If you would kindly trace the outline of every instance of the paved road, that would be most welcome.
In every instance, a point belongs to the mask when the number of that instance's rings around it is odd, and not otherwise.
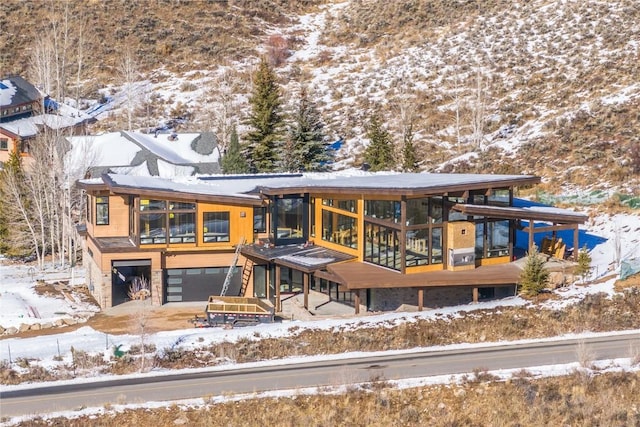
[[[640,349],[640,333],[604,336],[578,340],[550,341],[525,344],[500,345],[441,351],[426,351],[397,355],[382,355],[352,359],[321,361],[304,363],[200,373],[176,374],[170,376],[123,379],[59,386],[49,386],[23,390],[0,392],[0,413],[3,417],[19,415],[37,414],[95,406],[103,406],[107,403],[137,403],[207,397],[235,393],[245,393],[302,387],[321,387],[383,379],[389,380],[471,372],[475,369],[486,369],[491,370],[571,363],[588,354],[590,360],[630,357],[633,348]]]

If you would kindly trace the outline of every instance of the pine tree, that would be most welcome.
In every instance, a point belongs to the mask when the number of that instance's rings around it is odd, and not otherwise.
[[[584,284],[591,271],[591,262],[592,260],[586,246],[583,246],[583,248],[579,250],[577,260],[577,266],[574,272],[581,277]]]
[[[403,137],[402,164],[402,170],[405,172],[415,172],[419,170],[415,146],[413,144],[413,131],[412,126],[410,123],[406,129],[405,129]]]
[[[534,296],[538,294],[546,287],[549,277],[549,273],[544,264],[545,261],[543,256],[538,251],[537,247],[533,245],[528,254],[527,260],[520,277],[521,292],[525,295],[530,296]]]
[[[29,201],[25,194],[26,190],[24,187],[24,173],[20,155],[17,150],[12,150],[0,173],[0,253],[12,256],[22,256],[28,253],[29,251],[23,239],[17,238],[13,238],[12,233],[16,234],[21,225],[14,220],[18,217],[12,208],[15,206],[15,197],[21,197],[26,204]]]
[[[380,121],[379,113],[376,110],[371,117],[367,132],[367,136],[370,141],[369,145],[366,147],[364,155],[365,160],[369,165],[372,171],[391,170],[395,165],[390,135],[388,131],[384,129]]]
[[[221,160],[221,166],[224,174],[237,174],[248,173],[249,169],[246,159],[242,152],[236,127],[234,124],[231,131],[230,140],[225,154]]]
[[[247,134],[248,148],[247,153],[251,168],[257,172],[270,172],[275,170],[277,160],[276,145],[281,139],[282,128],[284,124],[281,111],[281,96],[275,73],[266,59],[263,58],[253,78],[254,82],[253,92],[249,100],[252,108],[248,121],[251,130]]]
[[[292,172],[303,170],[308,171],[318,171],[325,170],[327,164],[331,159],[324,142],[324,124],[321,119],[320,114],[314,102],[311,101],[307,90],[303,87],[300,94],[300,98],[293,118],[294,120],[293,124],[289,131],[288,140],[290,140],[290,144],[285,144],[281,153],[281,157],[289,156],[293,158],[287,162],[289,167],[283,167],[284,170]],[[293,149],[293,153],[287,153],[286,149]]]

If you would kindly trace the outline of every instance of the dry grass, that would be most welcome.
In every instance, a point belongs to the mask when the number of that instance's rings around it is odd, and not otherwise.
[[[399,390],[382,386],[369,390],[354,389],[338,395],[315,394],[278,398],[245,399],[193,408],[176,405],[154,410],[144,409],[113,411],[107,406],[105,415],[70,419],[60,418],[49,420],[35,419],[18,425],[27,426],[91,426],[124,425],[152,426],[168,425],[219,426],[365,426],[370,427],[385,426],[530,426],[553,425],[590,426],[636,426],[640,424],[640,410],[637,399],[640,394],[640,373],[611,373],[592,376],[588,380],[579,372],[564,377],[533,380],[524,375],[517,375],[505,382],[491,382],[473,381],[451,386],[433,386]]]
[[[458,317],[435,320],[421,320],[384,325],[380,327],[362,327],[355,329],[340,328],[335,330],[298,329],[292,328],[287,338],[263,338],[259,336],[241,339],[236,342],[225,342],[187,351],[179,346],[156,350],[153,362],[146,365],[172,369],[212,366],[228,360],[239,363],[299,356],[322,354],[335,354],[354,351],[380,351],[461,343],[539,338],[588,331],[597,332],[634,329],[640,328],[640,287],[631,287],[611,298],[604,294],[588,295],[581,301],[562,310],[534,309],[515,307],[461,313]],[[115,358],[101,366],[97,358],[79,353],[73,369],[62,370],[53,374],[62,377],[81,375],[83,370],[100,365],[102,371],[118,374],[132,371],[127,368],[137,365]],[[32,380],[41,374],[32,375],[26,370],[17,370],[7,364],[0,367],[0,382],[17,383]],[[592,359],[586,350],[577,349],[581,364],[588,368]],[[135,350],[127,355],[129,361],[140,357]],[[29,367],[36,367],[38,363],[30,363]],[[150,356],[151,347],[145,353]]]

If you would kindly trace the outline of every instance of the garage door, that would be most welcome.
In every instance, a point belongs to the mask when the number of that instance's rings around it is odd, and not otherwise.
[[[174,302],[207,301],[210,295],[220,295],[229,267],[206,267],[202,268],[165,269],[165,283],[164,302]],[[241,275],[240,268],[237,266],[226,294],[228,296],[238,296],[241,288]]]

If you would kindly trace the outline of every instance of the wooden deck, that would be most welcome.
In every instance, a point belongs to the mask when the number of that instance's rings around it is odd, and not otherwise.
[[[336,280],[350,290],[359,289],[374,288],[419,287],[466,286],[487,286],[512,285],[518,282],[522,270],[517,264],[511,263],[479,267],[473,270],[457,271],[440,271],[408,274],[404,275],[398,272],[371,264],[356,262],[347,262],[330,265],[326,268]]]

